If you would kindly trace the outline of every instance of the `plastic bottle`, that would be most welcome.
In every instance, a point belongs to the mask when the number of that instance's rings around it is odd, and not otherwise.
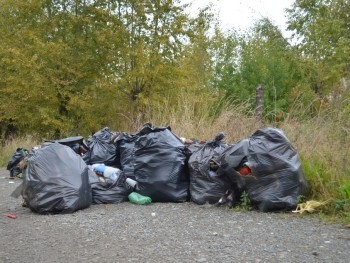
[[[104,171],[103,176],[112,180],[115,181],[118,179],[122,171],[119,169],[114,167],[106,166]]]
[[[106,178],[108,178],[113,181],[117,181],[119,177],[122,172],[120,169],[114,167],[108,166],[107,166],[104,164],[94,164],[91,166],[93,170],[98,176],[102,176]]]

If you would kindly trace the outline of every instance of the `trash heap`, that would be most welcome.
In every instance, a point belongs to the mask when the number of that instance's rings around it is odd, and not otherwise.
[[[300,159],[295,149],[282,131],[275,128],[267,128],[258,130],[248,138],[242,140],[230,146],[219,156],[214,161],[219,164],[217,169],[214,169],[219,178],[225,178],[232,182],[233,188],[228,190],[233,192],[234,197],[238,200],[244,191],[248,194],[250,202],[262,212],[289,210],[295,209],[297,205],[297,199],[299,195],[305,195],[308,191],[308,183],[304,175]]]
[[[210,141],[191,140],[178,137],[169,127],[154,127],[151,123],[147,123],[136,133],[115,132],[106,127],[96,132],[86,140],[81,136],[72,137],[51,141],[46,141],[41,145],[34,147],[28,152],[19,147],[10,160],[7,168],[12,175],[22,174],[23,182],[17,196],[22,196],[24,205],[33,211],[42,214],[72,213],[78,210],[87,208],[93,204],[113,204],[128,201],[136,204],[143,205],[153,202],[193,202],[199,205],[206,204],[236,206],[243,194],[247,194],[253,206],[262,212],[277,211],[288,211],[296,208],[298,196],[307,194],[308,183],[304,175],[298,154],[286,136],[280,129],[274,128],[259,129],[249,137],[233,144],[224,143],[225,134],[221,131]]]

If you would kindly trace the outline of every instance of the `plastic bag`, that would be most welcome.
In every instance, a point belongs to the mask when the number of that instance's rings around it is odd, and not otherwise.
[[[121,133],[119,136],[115,141],[117,145],[117,149],[118,149],[117,153],[119,157],[119,165],[121,169],[124,173],[126,177],[131,178],[135,180],[134,168],[134,164],[135,156],[134,158],[135,146],[135,141],[139,138],[139,134],[135,134]]]
[[[136,192],[133,192],[129,194],[128,198],[130,202],[140,205],[150,204],[152,201],[152,199],[150,197],[144,196]]]
[[[118,140],[118,146],[127,146],[120,154],[122,169],[126,177],[130,178],[138,182],[138,188],[137,192],[143,195],[151,197],[153,202],[183,202],[189,200],[189,178],[187,162],[187,158],[185,152],[185,146],[177,136],[172,133],[170,127],[153,127],[147,122],[137,135],[129,136],[121,136]],[[127,154],[123,151],[127,149]]]
[[[91,185],[92,193],[92,204],[110,204],[119,203],[123,202],[128,201],[128,195],[132,192],[132,188],[126,183],[126,179],[124,175],[120,173],[118,180],[113,181],[107,178],[104,182],[100,181],[97,176],[93,171],[89,176],[89,180]]]
[[[7,165],[6,169],[10,171],[10,177],[12,178],[22,173],[22,169],[19,167],[19,163],[28,155],[28,150],[24,149],[26,148],[18,147],[15,152],[11,157]]]
[[[92,197],[88,174],[90,170],[81,157],[73,151],[70,147],[57,143],[50,143],[39,149],[30,151],[29,155],[27,168],[25,169],[22,194],[23,198],[27,205],[31,210],[42,214],[71,213],[77,210],[86,208],[90,206],[92,202]]]
[[[215,171],[211,170],[210,161],[215,157],[220,155],[229,145],[221,140],[225,138],[223,133],[219,133],[214,139],[213,141],[209,141],[204,144],[194,152],[191,155],[188,161],[189,168],[190,174],[190,190],[191,200],[196,203],[201,205],[207,203],[212,204],[217,203],[220,199],[231,186],[228,181],[221,177],[213,178],[216,177]]]
[[[68,146],[73,149],[76,153],[82,156],[89,150],[89,147],[87,145],[83,136],[75,136],[73,137],[69,137],[58,140],[56,141],[59,143]]]
[[[119,161],[117,153],[117,147],[115,143],[114,143],[112,139],[115,133],[111,132],[109,128],[105,127],[92,135],[87,141],[87,145],[89,149],[83,157],[84,161],[88,164],[104,163],[106,165],[114,167],[118,167]]]
[[[221,154],[217,161],[220,165],[218,172],[221,176],[225,176],[231,180],[237,187],[241,193],[247,192],[251,203],[259,208],[262,212],[285,210],[293,210],[297,205],[297,199],[299,195],[305,195],[308,190],[308,184],[302,168],[301,161],[296,151],[284,133],[280,129],[274,128],[265,128],[258,130],[248,138],[244,139],[229,147]],[[249,167],[251,173],[245,174],[240,174],[241,169],[245,164]]]

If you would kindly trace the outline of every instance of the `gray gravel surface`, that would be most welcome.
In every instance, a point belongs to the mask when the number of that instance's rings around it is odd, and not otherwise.
[[[0,191],[1,199],[0,208],[1,212],[0,223],[0,262],[100,262],[150,262],[154,263],[173,262],[306,262],[350,262],[350,229],[342,225],[324,224],[314,216],[290,213],[267,213],[240,211],[206,205],[200,206],[190,202],[184,203],[154,203],[147,205],[136,205],[128,202],[110,205],[93,205],[88,208],[71,214],[57,215],[39,215],[21,206],[21,198],[17,199],[9,196],[20,183],[22,179],[8,180],[9,172],[0,168]],[[15,214],[17,218],[13,219],[6,217],[6,213]]]

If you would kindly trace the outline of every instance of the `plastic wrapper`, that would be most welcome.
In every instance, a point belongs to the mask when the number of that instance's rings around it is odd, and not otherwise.
[[[152,199],[150,197],[144,196],[136,192],[131,192],[128,197],[129,201],[135,204],[142,205],[150,204],[152,201]]]
[[[25,169],[22,193],[25,202],[31,210],[41,214],[71,213],[75,211],[89,207],[92,202],[92,197],[90,184],[88,175],[90,171],[82,158],[69,147],[58,143],[51,143],[39,149],[30,151],[29,155],[27,168]]]
[[[308,184],[303,171],[301,161],[295,149],[282,130],[275,128],[265,128],[258,130],[248,138],[242,140],[227,148],[216,160],[219,164],[218,174],[231,180],[237,187],[241,193],[246,192],[252,204],[258,207],[259,210],[264,212],[295,209],[297,205],[297,199],[299,195],[305,195],[308,190]],[[244,169],[250,173],[239,173],[245,165],[248,169]]]

